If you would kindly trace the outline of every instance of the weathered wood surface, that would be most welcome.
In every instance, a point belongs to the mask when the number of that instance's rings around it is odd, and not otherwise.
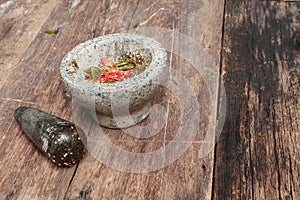
[[[139,23],[145,26],[155,26],[178,30],[188,35],[200,43],[218,64],[220,59],[223,12],[224,0],[204,1],[166,1],[154,2],[133,0],[123,1],[64,1],[60,0],[52,1],[27,1],[1,1],[0,23],[1,27],[0,53],[1,51],[0,74],[0,111],[0,166],[1,170],[0,193],[1,198],[8,199],[180,199],[211,199],[212,193],[214,151],[202,159],[197,158],[208,123],[207,115],[210,111],[210,106],[207,102],[208,93],[201,76],[194,73],[190,68],[184,69],[183,61],[175,57],[169,61],[175,69],[184,70],[191,85],[197,88],[196,92],[199,97],[199,104],[203,106],[201,114],[201,127],[195,140],[185,154],[179,159],[167,167],[153,172],[139,174],[120,172],[101,163],[89,153],[76,167],[68,168],[58,168],[46,159],[26,138],[13,118],[13,110],[21,105],[33,106],[72,121],[72,102],[65,94],[59,79],[59,64],[64,55],[76,45],[88,39],[109,33],[124,32],[134,28]],[[146,140],[140,140],[129,137],[119,131],[105,129],[105,133],[114,143],[132,152],[149,152],[162,148],[172,140],[173,135],[178,127],[180,107],[171,93],[166,92],[161,95],[162,104],[168,111],[168,120],[163,130],[155,136]],[[43,32],[47,29],[54,29],[60,27],[58,35],[48,35]]]
[[[299,129],[300,71],[299,34],[296,32],[300,30],[300,2],[250,1],[243,0],[241,1],[226,1],[222,67],[222,71],[225,83],[228,105],[225,125],[216,149],[216,158],[214,180],[214,199],[300,199],[299,133]]]
[[[299,2],[212,0],[170,1],[164,0],[156,2],[142,0],[113,1],[47,0],[15,1],[0,0],[0,175],[0,199],[296,199],[300,199],[299,176],[299,103],[300,45]],[[110,33],[125,32],[135,27],[138,23],[146,27],[155,26],[178,30],[195,39],[211,55],[218,66],[221,60],[220,70],[225,84],[227,99],[227,114],[224,128],[215,150],[203,159],[199,159],[198,155],[208,124],[208,115],[211,104],[207,103],[208,92],[202,77],[190,68],[185,68],[184,62],[175,56],[170,61],[172,67],[184,73],[192,86],[196,88],[197,97],[202,108],[200,115],[201,123],[199,132],[191,146],[183,156],[169,166],[153,172],[137,174],[121,172],[102,164],[89,153],[77,166],[70,168],[58,168],[46,159],[26,138],[13,118],[13,110],[21,105],[34,106],[71,121],[73,120],[71,100],[66,96],[59,80],[59,62],[68,51],[78,44],[88,39]],[[150,152],[161,148],[172,140],[178,127],[180,108],[176,99],[170,92],[162,91],[162,97],[157,98],[168,111],[168,120],[163,130],[152,138],[140,140],[115,130],[104,129],[106,136],[117,145],[131,152]],[[43,32],[47,29],[59,28],[58,35],[48,35]]]

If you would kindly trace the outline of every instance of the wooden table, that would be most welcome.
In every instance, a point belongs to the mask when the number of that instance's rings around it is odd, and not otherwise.
[[[243,199],[300,199],[300,113],[299,109],[300,91],[300,2],[294,1],[207,0],[173,1],[164,0],[158,1],[132,0],[123,1],[37,0],[26,1],[0,0],[0,178],[0,199]],[[134,29],[139,25],[146,27],[162,27],[183,33],[197,41],[216,63],[220,77],[225,86],[227,99],[227,109],[224,127],[215,147],[203,159],[198,156],[209,122],[207,115],[212,105],[223,107],[219,102],[207,102],[208,91],[203,78],[192,69],[182,67],[183,61],[175,57],[170,58],[170,66],[185,75],[196,92],[201,109],[199,129],[192,144],[180,158],[166,167],[147,173],[128,173],[119,171],[100,162],[89,153],[85,157],[78,165],[70,168],[59,168],[46,159],[24,135],[13,117],[14,110],[21,105],[36,107],[71,121],[73,120],[71,99],[67,97],[61,85],[59,74],[59,64],[64,55],[79,43],[95,37],[111,33],[124,32]],[[172,135],[178,127],[180,108],[170,92],[161,93],[161,101],[167,109],[167,121],[162,131],[157,135],[145,140],[130,137],[120,131],[104,129],[106,133],[114,143],[129,151],[138,153],[149,152],[162,148],[172,141]],[[58,34],[48,35],[44,30],[60,28]],[[224,116],[224,112],[218,111],[217,118]]]

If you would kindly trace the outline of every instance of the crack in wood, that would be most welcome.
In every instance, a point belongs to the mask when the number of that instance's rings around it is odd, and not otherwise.
[[[66,200],[67,195],[72,184],[74,178],[76,174],[78,167],[80,163],[81,162],[78,162],[75,167],[74,171],[68,185],[64,195],[64,198],[62,199]]]
[[[127,30],[130,30],[132,25],[133,20],[135,16],[137,10],[140,4],[140,0],[138,0],[137,3],[137,4],[134,10],[131,18],[129,24],[128,22],[128,26]]]
[[[225,27],[226,15],[226,0],[224,0],[223,9],[222,24],[221,41],[221,45],[219,61],[219,82],[218,86],[219,86],[217,94],[217,115],[216,113],[217,120],[217,122],[221,114],[220,111],[220,105],[222,101],[221,99],[220,99],[222,95],[221,93],[223,88],[221,88],[222,86],[222,81],[223,77],[222,73],[223,69],[223,64],[224,46]],[[215,181],[217,162],[217,156],[216,151],[217,153],[217,143],[214,148],[213,166],[212,179],[211,199],[212,200],[216,199],[215,198]],[[219,130],[217,127],[217,131]],[[221,133],[222,135],[222,130]]]

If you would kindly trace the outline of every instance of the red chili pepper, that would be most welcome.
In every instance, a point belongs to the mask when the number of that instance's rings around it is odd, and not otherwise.
[[[118,57],[119,62],[114,62],[105,58],[101,58],[102,67],[94,67],[94,66],[90,67],[89,69],[85,70],[86,75],[86,79],[92,81],[96,81],[100,83],[120,81],[133,76],[137,74],[142,70],[144,70],[145,66],[145,62],[143,60],[142,64],[139,64],[140,60],[138,62],[135,57],[134,59],[134,54],[130,53],[129,54],[129,55],[126,54],[122,54],[122,61]],[[70,66],[77,65],[76,61],[71,60],[73,61],[69,63]],[[96,68],[97,68],[96,73],[95,72]]]
[[[124,72],[124,77],[127,78],[131,77],[132,73],[132,70],[127,70],[125,71]]]
[[[103,76],[106,77],[108,76],[108,72],[105,70],[103,70]]]
[[[114,78],[109,76],[106,80],[108,82],[115,82],[117,80]]]
[[[85,77],[87,78],[85,79],[91,80],[92,78],[91,74],[90,73],[86,73]]]
[[[101,76],[96,80],[100,83],[105,83],[106,82],[106,78],[102,76]]]
[[[111,66],[110,71],[107,72],[110,74],[120,74],[120,70],[116,67],[112,67]]]

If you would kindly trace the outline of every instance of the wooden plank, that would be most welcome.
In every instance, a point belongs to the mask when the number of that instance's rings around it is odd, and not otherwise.
[[[299,28],[299,12],[300,4],[296,2],[252,1],[234,1],[228,0],[226,4],[226,11],[222,68],[225,84],[228,104],[227,109],[227,115],[224,129],[216,149],[216,158],[214,182],[214,199],[299,199],[299,172],[300,168],[299,161],[299,125],[300,75],[299,44],[296,40],[295,33]]]
[[[8,74],[1,74],[7,76],[3,85],[1,85],[1,134],[0,151],[3,153],[1,159],[1,189],[1,196],[10,199],[26,199],[31,198],[35,199],[39,198],[43,199],[48,198],[53,199],[62,197],[67,189],[68,183],[73,175],[74,169],[59,169],[49,165],[50,164],[23,135],[18,127],[15,123],[12,115],[15,108],[20,105],[29,105],[44,109],[42,101],[48,99],[46,95],[41,95],[37,101],[31,99],[28,101],[24,100],[24,95],[30,87],[35,87],[34,78],[26,77],[29,73],[33,77],[44,67],[42,61],[45,55],[38,54],[39,49],[36,47],[42,47],[47,53],[52,46],[51,38],[53,41],[56,37],[46,35],[42,31],[52,27],[57,27],[56,21],[50,18],[45,24],[42,19],[34,25],[33,30],[39,30],[35,32],[39,36],[34,35],[34,40],[24,54],[19,51],[17,56],[8,58],[8,60],[17,61],[18,70],[9,71],[9,66],[4,64],[4,69]],[[32,12],[39,14],[39,12],[44,13],[46,8],[49,14],[54,6],[50,5],[40,6],[44,4],[40,4],[33,7],[38,10]],[[10,40],[14,35],[5,38],[3,43],[7,46],[1,46],[5,49],[11,45]],[[36,64],[30,63],[33,55],[37,55]],[[26,48],[21,41],[16,42],[16,46],[22,46]],[[27,20],[31,19],[30,17],[35,15],[28,15]],[[60,6],[68,8],[68,5]],[[45,3],[40,0],[39,3]],[[53,67],[53,70],[58,69]],[[26,22],[26,18],[23,20]],[[25,6],[30,7],[30,5]]]
[[[20,105],[27,105],[36,107],[72,121],[72,102],[64,93],[59,76],[59,63],[63,56],[77,44],[91,38],[110,33],[123,32],[135,27],[137,23],[142,22],[143,26],[159,26],[181,31],[198,41],[212,56],[217,62],[220,50],[223,1],[219,0],[198,2],[194,1],[187,2],[183,1],[174,2],[165,0],[160,2],[138,1],[133,0],[123,1],[57,1],[57,5],[49,8],[50,17],[46,17],[35,25],[34,39],[23,46],[26,50],[19,52],[14,61],[19,70],[8,70],[6,64],[3,69],[7,70],[0,89],[0,139],[0,165],[1,169],[0,194],[8,199],[69,199],[130,198],[134,199],[147,198],[153,199],[192,198],[210,199],[212,191],[213,157],[214,151],[201,160],[198,155],[208,123],[206,113],[210,111],[210,106],[207,102],[208,92],[200,75],[194,75],[194,70],[184,68],[184,62],[178,58],[171,60],[172,66],[187,75],[191,85],[195,86],[199,102],[203,107],[201,114],[201,127],[195,141],[181,158],[167,167],[153,172],[137,174],[121,172],[102,164],[89,154],[82,160],[78,166],[71,168],[58,168],[46,159],[29,141],[23,134],[14,120],[12,114],[15,108]],[[138,140],[114,130],[104,129],[106,133],[114,143],[126,149],[137,153],[154,151],[161,148],[170,142],[177,128],[179,107],[174,97],[168,98],[170,94],[166,93],[161,100],[169,109],[167,126],[156,136],[147,140]],[[61,27],[58,35],[48,35],[39,30]],[[9,37],[3,39],[4,48],[8,49]],[[6,60],[12,60],[11,56]]]
[[[198,159],[198,152],[202,143],[194,143],[180,159],[167,167],[156,171],[144,174],[133,174],[121,172],[106,166],[101,165],[91,158],[85,162],[81,162],[67,194],[67,199],[73,199],[83,197],[88,199],[101,198],[130,199],[192,199],[190,198],[210,199],[211,195],[213,158],[213,152],[203,159]],[[179,2],[175,3],[171,1],[152,2],[140,1],[134,9],[135,13],[128,27],[133,28],[138,24],[142,24],[147,27],[154,26],[161,26],[172,29],[173,28],[189,35],[199,42],[212,54],[214,59],[218,59],[218,52],[220,48],[220,42],[222,15],[222,2],[218,1],[204,1],[203,5],[196,2],[192,2],[195,7],[191,6],[186,2]],[[167,101],[167,106],[169,106],[169,110],[166,134],[162,131],[153,137],[140,144],[150,152],[161,148],[169,143],[167,139],[172,140],[172,134],[177,131],[178,113],[178,105],[173,104],[174,98],[169,100],[168,96],[159,100]],[[138,145],[136,139],[117,132],[110,131],[111,136],[107,136],[124,149],[128,149],[128,144],[133,143]],[[189,80],[193,86],[197,86],[197,94],[206,90],[203,81],[199,76],[191,76]],[[172,65],[180,71],[186,70],[181,66],[182,62],[179,58],[174,58]],[[205,126],[201,131],[199,138],[203,138],[205,131]],[[112,15],[107,15],[102,17],[109,22]],[[194,74],[191,68],[186,71],[186,75]],[[200,100],[200,105],[204,105],[205,98]],[[204,124],[207,126],[207,122],[202,112]],[[122,2],[117,9],[125,8]],[[206,18],[202,21],[194,20],[199,18]],[[195,29],[187,29],[187,27],[200,27]],[[119,19],[115,19],[116,25],[117,27]],[[213,18],[213,22],[206,21]],[[215,26],[208,25],[215,22]],[[214,13],[219,13],[216,17]],[[204,32],[204,27],[208,28]],[[96,28],[96,33],[98,32],[98,28]],[[201,15],[198,11],[202,11]],[[207,91],[202,94],[207,94]]]
[[[58,1],[47,1],[32,1],[28,2],[22,1],[8,1],[1,3],[2,13],[0,10],[0,52],[1,56],[0,65],[0,86],[2,86],[7,78],[7,74],[11,73],[13,71],[18,69],[17,65],[22,56],[36,36],[40,30],[42,25],[49,16],[52,10],[58,3]]]

